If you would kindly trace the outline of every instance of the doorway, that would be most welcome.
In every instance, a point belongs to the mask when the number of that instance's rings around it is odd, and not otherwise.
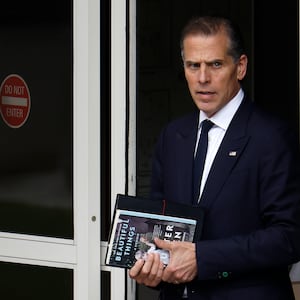
[[[187,88],[181,63],[179,41],[181,29],[188,19],[197,14],[212,13],[228,15],[238,23],[243,33],[250,63],[247,75],[243,84],[245,90],[253,100],[289,121],[299,133],[298,49],[298,5],[297,1],[281,4],[272,3],[272,14],[267,3],[250,0],[246,1],[189,1],[187,6],[182,6],[182,1],[176,0],[153,0],[149,1],[141,0],[137,4],[136,23],[137,37],[137,105],[136,109],[137,135],[137,177],[136,192],[138,196],[148,196],[150,187],[151,159],[153,148],[159,133],[163,126],[174,118],[194,109],[193,103]],[[149,300],[157,298],[157,291],[143,286],[137,286],[137,299]],[[278,57],[275,61],[269,57]],[[285,32],[284,36],[278,32]],[[273,87],[280,87],[279,91]]]

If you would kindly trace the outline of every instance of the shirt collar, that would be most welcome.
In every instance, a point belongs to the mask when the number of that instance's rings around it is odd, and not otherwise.
[[[242,89],[240,89],[233,99],[229,101],[226,105],[210,118],[209,119],[216,125],[221,128],[225,130],[227,130],[228,127],[233,117],[241,103],[243,99],[244,95],[244,93]],[[201,122],[208,118],[206,114],[202,111],[200,109],[199,118],[199,123],[198,128],[200,128],[200,126]]]

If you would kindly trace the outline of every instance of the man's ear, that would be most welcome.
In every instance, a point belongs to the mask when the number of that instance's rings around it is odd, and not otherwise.
[[[238,80],[242,81],[241,80],[245,77],[247,71],[247,67],[248,59],[246,55],[241,55],[241,56],[238,63],[237,72],[237,76]]]

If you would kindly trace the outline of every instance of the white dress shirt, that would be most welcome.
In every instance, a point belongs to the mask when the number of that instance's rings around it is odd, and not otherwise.
[[[199,116],[199,123],[198,128],[197,141],[195,149],[195,154],[197,147],[201,131],[201,123],[206,119],[210,119],[214,124],[208,133],[208,146],[204,168],[203,172],[200,186],[199,201],[212,164],[221,143],[223,139],[227,129],[234,115],[238,109],[241,103],[244,96],[244,93],[242,89],[240,89],[236,96],[230,101],[220,110],[210,118],[202,111],[200,111]]]

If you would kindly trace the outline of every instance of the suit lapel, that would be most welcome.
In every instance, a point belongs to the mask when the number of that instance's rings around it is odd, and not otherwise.
[[[197,111],[185,122],[183,122],[184,126],[179,126],[176,131],[176,146],[174,150],[176,153],[176,158],[174,163],[177,164],[176,171],[177,169],[177,174],[172,174],[176,176],[176,180],[177,184],[175,188],[178,195],[180,202],[188,204],[192,203],[192,171],[195,145],[197,133],[199,112]]]
[[[213,202],[216,198],[230,173],[237,163],[250,138],[247,134],[247,125],[252,110],[251,107],[251,102],[244,100],[235,115],[230,125],[229,126],[213,163],[209,174],[201,197],[200,204],[207,207],[211,206]]]

